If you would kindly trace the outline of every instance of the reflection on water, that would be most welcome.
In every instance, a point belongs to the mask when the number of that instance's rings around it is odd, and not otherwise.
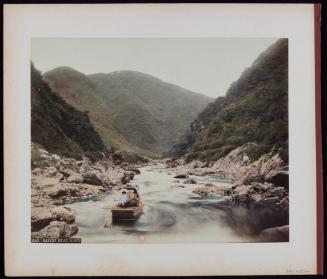
[[[202,199],[191,192],[196,188],[206,183],[213,183],[219,185],[231,186],[230,182],[208,177],[196,177],[197,184],[182,184],[182,178],[178,184],[172,174],[168,175],[163,165],[141,167],[141,175],[136,175],[132,183],[139,186],[139,190],[144,202],[144,212],[136,222],[112,223],[110,211],[113,201],[116,197],[114,193],[105,194],[93,199],[69,205],[77,211],[76,223],[79,227],[79,235],[83,242],[142,243],[217,242],[243,242],[256,241],[253,237],[262,229],[278,224],[282,225],[286,223],[287,216],[280,216],[276,218],[275,214],[267,209],[261,209],[227,206],[223,197],[219,199]],[[179,184],[186,187],[175,187]]]

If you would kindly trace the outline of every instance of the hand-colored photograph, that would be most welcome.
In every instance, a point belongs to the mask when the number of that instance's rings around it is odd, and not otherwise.
[[[288,38],[32,38],[31,46],[31,242],[108,243],[180,243],[289,242],[288,96]]]

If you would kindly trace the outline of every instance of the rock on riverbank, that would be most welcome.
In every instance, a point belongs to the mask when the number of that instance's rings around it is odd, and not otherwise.
[[[76,215],[67,204],[85,198],[91,198],[105,192],[118,188],[125,182],[128,176],[128,182],[133,179],[135,174],[141,173],[136,167],[128,164],[115,165],[112,161],[99,161],[93,164],[86,156],[81,160],[63,157],[49,153],[45,150],[32,145],[32,150],[40,155],[36,159],[32,157],[31,205],[32,203],[31,216],[32,237],[70,237],[74,235],[78,232],[78,228],[74,223]]]
[[[171,159],[166,160],[168,171],[178,174],[184,174],[184,178],[190,175],[201,176],[210,176],[222,179],[229,179],[232,183],[232,187],[228,188],[217,185],[209,185],[196,188],[193,192],[203,198],[221,197],[224,202],[228,201],[231,204],[246,205],[253,205],[257,207],[268,207],[274,210],[278,214],[288,217],[289,203],[289,188],[288,165],[281,158],[279,154],[273,153],[264,154],[255,160],[251,160],[250,150],[255,144],[249,143],[234,150],[224,157],[214,162],[206,162],[196,161],[186,162],[183,158]],[[271,231],[262,232],[260,239],[266,238],[267,239],[286,239],[286,227],[280,230],[271,228]]]
[[[252,202],[258,204],[268,206],[275,206],[283,210],[288,210],[288,165],[282,160],[278,154],[268,153],[261,156],[256,160],[251,161],[250,157],[248,154],[249,150],[254,144],[250,143],[231,151],[228,155],[215,162],[207,163],[199,161],[194,161],[187,163],[182,158],[176,159],[171,159],[166,161],[167,167],[177,174],[178,177],[188,177],[189,175],[202,176],[206,175],[218,178],[228,179],[232,181],[233,185],[229,190],[224,192],[218,191],[220,195],[230,196],[233,201],[241,203],[248,203]],[[218,194],[216,190],[218,186],[212,185],[213,186],[200,187],[193,192],[202,196],[206,196],[209,192]]]

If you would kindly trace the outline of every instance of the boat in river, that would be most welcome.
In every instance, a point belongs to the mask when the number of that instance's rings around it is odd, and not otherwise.
[[[121,199],[114,201],[112,208],[111,207],[112,219],[114,221],[134,221],[138,219],[142,214],[144,205],[139,194],[138,190],[135,186],[131,186],[129,185],[124,187],[124,188],[120,190],[120,198]]]

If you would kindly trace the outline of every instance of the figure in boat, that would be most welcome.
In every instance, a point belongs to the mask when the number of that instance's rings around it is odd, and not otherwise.
[[[112,216],[113,221],[119,221],[119,220],[123,221],[125,220],[130,221],[134,221],[140,217],[140,216],[143,212],[143,203],[139,194],[138,190],[135,186],[127,185],[122,189],[120,191],[120,195],[117,201],[115,201],[111,210]]]

